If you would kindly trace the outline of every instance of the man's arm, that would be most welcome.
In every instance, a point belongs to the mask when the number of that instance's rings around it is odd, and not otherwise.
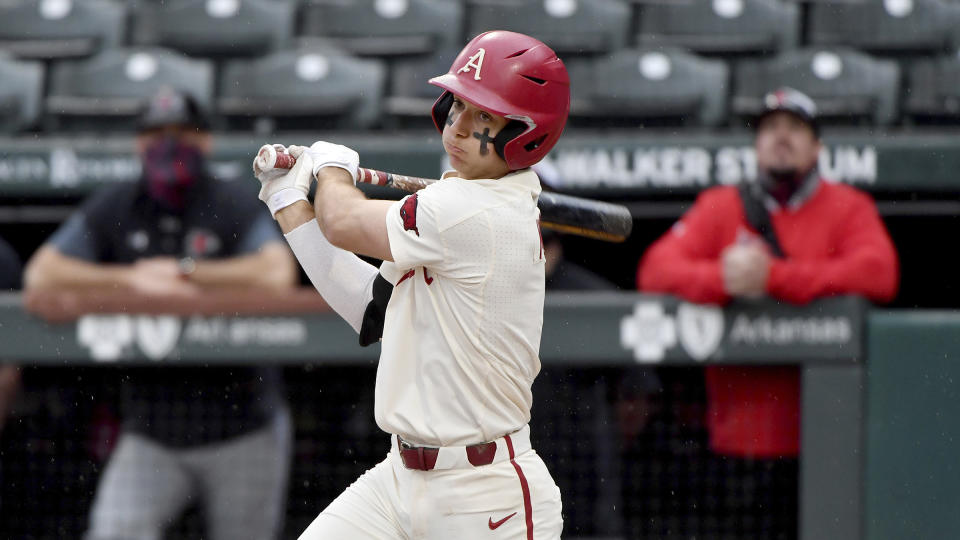
[[[324,236],[334,245],[345,250],[387,261],[393,261],[386,225],[387,212],[395,202],[391,201],[370,200],[354,185],[352,177],[345,170],[334,167],[323,167],[318,173],[317,178],[318,182],[314,205],[316,217]]]
[[[28,262],[24,274],[24,288],[30,290],[101,288],[129,288],[132,269],[132,265],[122,264],[99,264],[63,254],[54,247],[43,244]]]
[[[858,201],[858,206],[847,219],[842,242],[833,256],[817,260],[774,260],[771,266],[767,289],[770,295],[793,303],[802,304],[819,297],[847,294],[861,294],[875,302],[884,303],[893,299],[897,292],[899,281],[899,266],[895,248],[872,202],[865,198]]]
[[[144,259],[132,264],[118,264],[96,263],[61,253],[57,248],[51,245],[43,245],[29,261],[24,274],[24,291],[33,291],[110,289],[131,290],[142,294],[157,295],[175,295],[188,296],[198,292],[197,286],[181,278],[180,271],[177,260],[171,257],[163,257]]]
[[[718,210],[701,196],[680,221],[652,245],[642,259],[638,269],[638,288],[645,292],[667,293],[679,296],[691,302],[704,303],[726,303],[731,297],[725,292],[722,268],[719,253],[721,246],[715,246],[717,233],[716,222],[710,215]]]
[[[194,271],[188,275],[189,281],[205,288],[226,287],[255,287],[267,290],[284,290],[295,285],[297,278],[296,266],[288,248],[278,242],[272,242],[262,246],[258,252],[222,259],[197,261]]]

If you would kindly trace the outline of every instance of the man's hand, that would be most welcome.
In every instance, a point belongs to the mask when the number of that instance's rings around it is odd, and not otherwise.
[[[171,257],[153,257],[139,260],[132,264],[126,276],[125,282],[129,288],[140,294],[158,296],[191,296],[197,294],[200,289],[196,285],[185,280],[181,275],[177,260]]]
[[[254,172],[257,178],[261,183],[261,189],[259,193],[259,199],[265,203],[274,217],[278,211],[300,200],[306,201],[313,179],[313,162],[305,147],[293,145],[285,151],[296,159],[294,167],[288,170],[282,169],[274,169],[267,171],[260,171],[255,160],[254,165]],[[278,151],[283,150],[282,145],[274,145]]]
[[[726,292],[730,295],[736,297],[760,297],[766,295],[766,288],[771,262],[771,258],[763,242],[755,237],[745,242],[733,244],[725,249],[721,257],[724,285]]]
[[[315,178],[323,167],[338,167],[347,171],[353,179],[355,185],[358,179],[359,157],[358,153],[348,147],[323,141],[317,141],[306,150],[306,154],[311,157],[313,165],[312,173]]]

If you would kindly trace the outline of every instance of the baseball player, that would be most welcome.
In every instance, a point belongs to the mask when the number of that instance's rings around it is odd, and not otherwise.
[[[375,420],[390,436],[392,447],[386,459],[360,477],[324,510],[300,537],[306,540],[334,538],[482,538],[551,539],[560,537],[562,526],[560,491],[529,440],[531,385],[538,372],[544,296],[544,257],[538,224],[539,179],[528,167],[542,159],[558,140],[569,111],[569,80],[565,66],[552,50],[534,38],[512,32],[496,31],[477,35],[459,54],[448,73],[429,81],[444,90],[431,111],[453,169],[442,180],[397,202],[368,200],[355,186],[359,155],[349,148],[325,142],[288,149],[298,163],[283,177],[254,169],[263,186],[259,195],[277,219],[303,268],[329,304],[360,334],[361,345],[383,340],[375,393]],[[354,253],[384,260],[379,270],[356,257]],[[315,177],[318,183],[313,208],[305,197]]]

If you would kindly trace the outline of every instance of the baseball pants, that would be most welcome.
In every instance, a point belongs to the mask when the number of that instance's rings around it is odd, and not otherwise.
[[[87,540],[158,540],[186,507],[198,501],[202,506],[207,528],[204,538],[264,540],[278,537],[282,527],[292,443],[292,430],[289,412],[284,409],[264,428],[223,442],[196,447],[170,449],[136,433],[123,433],[101,477],[92,509]]]
[[[300,536],[300,540],[316,540],[336,538],[365,539],[422,539],[426,540],[515,539],[520,540],[559,539],[562,530],[561,501],[560,492],[541,458],[530,446],[529,427],[498,440],[493,462],[488,465],[472,466],[463,447],[441,447],[434,470],[426,471],[408,469],[403,465],[396,436],[392,436],[392,448],[385,460],[366,472],[329,505]]]

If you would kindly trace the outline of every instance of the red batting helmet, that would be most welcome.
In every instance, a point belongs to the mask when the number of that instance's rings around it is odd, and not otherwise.
[[[448,73],[431,79],[428,82],[445,90],[433,106],[432,114],[435,125],[442,133],[454,94],[482,109],[511,120],[494,139],[495,150],[504,159],[511,170],[526,168],[540,161],[552,148],[559,138],[567,119],[570,103],[569,77],[566,68],[554,51],[538,40],[523,34],[506,31],[491,31],[479,35],[470,41],[454,61]]]

